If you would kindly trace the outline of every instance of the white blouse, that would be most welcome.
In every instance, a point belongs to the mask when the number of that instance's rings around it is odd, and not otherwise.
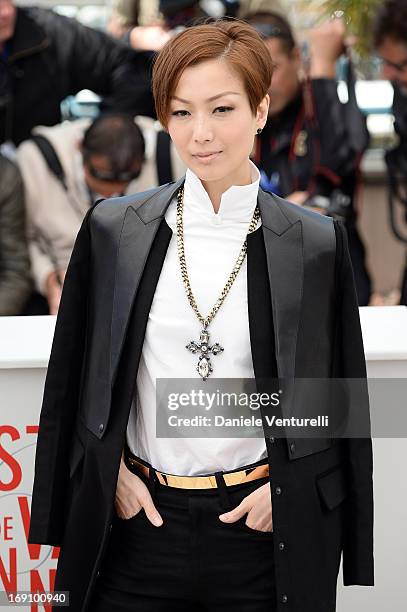
[[[181,475],[198,475],[223,470],[231,470],[257,461],[267,455],[264,438],[204,438],[182,437],[164,438],[156,437],[156,379],[184,378],[201,379],[195,368],[199,358],[184,348],[189,341],[198,340],[202,326],[187,299],[181,276],[176,239],[176,197],[167,208],[165,220],[173,232],[150,310],[137,378],[136,394],[131,408],[126,434],[127,442],[133,453],[163,472]],[[251,161],[252,184],[243,186],[232,186],[222,194],[219,212],[215,214],[211,201],[200,180],[191,170],[187,169],[184,191],[184,235],[185,253],[190,283],[200,312],[206,317],[218,298],[232,270],[244,241],[256,206],[260,177],[257,169]],[[254,378],[249,332],[247,285],[247,257],[223,304],[208,328],[211,343],[218,342],[225,350],[211,359],[213,370],[210,378]],[[134,402],[137,401],[137,417]]]

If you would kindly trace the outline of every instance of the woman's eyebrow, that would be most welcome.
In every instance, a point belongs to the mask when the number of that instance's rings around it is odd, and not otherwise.
[[[241,95],[241,94],[237,92],[227,91],[228,92],[223,92],[207,99],[206,102],[210,102],[215,100],[223,96],[228,95]],[[171,100],[172,99],[174,99],[186,104],[190,104],[191,102],[187,100],[180,98],[177,96],[172,96]]]

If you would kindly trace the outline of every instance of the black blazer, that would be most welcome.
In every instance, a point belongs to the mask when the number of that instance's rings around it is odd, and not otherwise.
[[[86,611],[108,541],[113,517],[116,482],[149,310],[171,235],[163,215],[184,179],[137,195],[101,201],[89,209],[78,234],[66,276],[46,379],[37,447],[29,542],[61,546],[55,589],[71,591],[71,610]],[[263,226],[248,237],[248,300],[251,347],[256,381],[276,375],[282,378],[367,377],[356,295],[345,230],[338,222],[290,203],[259,189],[258,201]],[[275,572],[278,612],[335,612],[338,567],[343,552],[343,584],[373,585],[373,520],[372,447],[370,438],[356,439],[265,437],[270,466],[273,513]],[[367,396],[356,407],[369,420]],[[281,411],[289,413],[291,407],[283,402]]]

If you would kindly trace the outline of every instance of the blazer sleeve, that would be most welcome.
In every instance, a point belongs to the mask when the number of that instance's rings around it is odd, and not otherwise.
[[[337,287],[336,359],[334,376],[340,378],[357,379],[350,384],[350,409],[358,411],[358,422],[364,425],[364,438],[349,437],[344,439],[346,462],[348,473],[349,495],[345,504],[345,516],[343,538],[343,585],[374,585],[373,534],[373,470],[372,441],[370,435],[370,420],[365,357],[353,271],[350,258],[346,230],[342,222],[334,221],[337,244],[336,268],[337,272],[336,288]],[[352,390],[356,390],[353,398]]]
[[[28,542],[60,546],[62,541],[67,503],[66,496],[69,479],[69,450],[78,410],[81,375],[85,349],[88,291],[90,279],[90,242],[89,221],[94,205],[87,212],[77,236],[66,274],[55,329],[44,389],[36,451],[34,480],[31,510],[31,517]]]

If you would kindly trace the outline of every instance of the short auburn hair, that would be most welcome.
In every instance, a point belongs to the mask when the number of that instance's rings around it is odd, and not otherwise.
[[[161,124],[166,128],[168,120],[170,102],[178,84],[180,78],[185,69],[205,61],[217,59],[224,59],[243,81],[253,115],[255,115],[258,106],[270,88],[273,71],[273,65],[270,54],[261,37],[251,25],[236,19],[221,19],[189,27],[167,42],[155,59],[152,77],[152,87],[157,116]]]

